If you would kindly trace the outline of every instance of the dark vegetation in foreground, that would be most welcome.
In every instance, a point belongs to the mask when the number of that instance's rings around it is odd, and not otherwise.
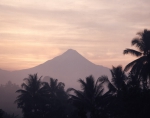
[[[78,81],[81,86],[81,90],[77,90],[73,88],[70,88],[65,91],[65,83],[60,82],[56,79],[50,78],[49,83],[40,81],[42,80],[36,75],[38,74],[29,75],[28,78],[24,79],[24,83],[21,86],[22,88],[16,91],[18,94],[15,102],[20,109],[21,109],[23,114],[23,118],[146,118],[150,117],[149,108],[150,110],[150,31],[146,30],[137,34],[140,36],[132,40],[131,44],[137,47],[138,51],[131,49],[125,49],[123,53],[126,54],[131,54],[139,58],[130,63],[123,70],[122,66],[112,67],[111,72],[112,77],[110,80],[106,75],[99,77],[96,81],[92,76],[88,76],[85,80],[79,79]],[[7,118],[11,118],[20,117],[13,115],[9,115],[4,112],[1,109],[0,113],[0,117]],[[128,75],[124,73],[128,71]]]

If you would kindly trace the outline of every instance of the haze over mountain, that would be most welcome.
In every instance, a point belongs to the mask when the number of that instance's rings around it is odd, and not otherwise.
[[[110,76],[110,73],[108,68],[98,65],[96,65],[91,62],[85,58],[76,51],[71,49],[70,49],[61,55],[56,57],[51,60],[49,60],[44,63],[32,68],[21,70],[9,72],[9,71],[0,70],[0,74],[1,80],[0,78],[0,83],[5,83],[9,80],[16,83],[16,84],[20,84],[23,83],[23,79],[29,76],[27,75],[29,74],[33,74],[38,73],[39,78],[41,76],[46,79],[47,77],[47,76],[58,79],[60,82],[64,82],[67,88],[68,87],[75,87],[75,89],[78,85],[77,81],[79,78],[86,79],[84,78],[90,75],[93,75],[95,78],[96,79],[102,75],[106,75]]]

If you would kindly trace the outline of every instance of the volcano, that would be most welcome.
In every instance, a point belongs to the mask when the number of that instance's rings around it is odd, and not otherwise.
[[[5,77],[5,81],[9,81],[10,80],[14,83],[19,84],[23,83],[23,79],[28,77],[28,74],[33,74],[38,73],[39,78],[41,75],[43,78],[43,80],[49,77],[51,77],[57,79],[58,79],[59,82],[61,82],[65,83],[66,87],[75,87],[75,88],[79,87],[78,80],[79,78],[84,79],[88,76],[91,75],[96,79],[102,75],[105,75],[110,76],[110,73],[109,68],[101,66],[102,65],[97,65],[91,62],[85,58],[80,54],[76,51],[72,49],[70,49],[68,50],[62,54],[56,57],[51,60],[49,60],[44,63],[34,67],[27,69],[15,71],[9,72],[7,71],[4,73],[8,75],[6,76],[2,75]],[[1,80],[0,78],[0,82],[2,83]]]

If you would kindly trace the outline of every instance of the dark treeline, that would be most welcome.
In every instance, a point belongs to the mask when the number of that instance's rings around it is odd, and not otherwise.
[[[0,110],[0,118],[18,118],[18,115],[16,115],[13,113],[14,114],[9,114],[5,112],[1,109]]]
[[[129,63],[123,70],[122,66],[113,67],[110,71],[112,76],[113,77],[108,79],[107,75],[104,75],[95,80],[92,75],[85,78],[85,80],[81,79],[77,80],[82,87],[77,90],[73,88],[69,88],[65,91],[65,84],[56,80],[58,79],[49,78],[49,82],[42,82],[40,77],[36,74],[30,75],[24,79],[24,83],[21,86],[21,88],[17,89],[18,96],[16,98],[15,102],[20,109],[21,109],[23,114],[23,118],[150,118],[149,108],[150,110],[150,30],[145,30],[142,32],[138,33],[138,37],[133,39],[131,44],[137,48],[138,50],[129,49],[125,49],[123,53],[126,54],[131,54],[139,58]],[[3,111],[0,111],[0,115],[4,117]],[[12,118],[18,116],[12,115]],[[127,72],[129,74],[124,74]]]

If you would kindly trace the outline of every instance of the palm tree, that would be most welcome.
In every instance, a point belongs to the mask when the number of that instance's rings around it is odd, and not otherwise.
[[[106,85],[107,85],[108,91],[106,95],[105,100],[102,102],[105,102],[105,110],[108,115],[108,117],[114,117],[118,118],[118,117],[120,118],[122,114],[126,114],[121,111],[124,111],[124,106],[122,98],[123,98],[123,92],[127,91],[126,90],[126,85],[125,80],[126,82],[127,78],[124,71],[123,72],[122,66],[118,65],[120,66],[114,67],[113,65],[111,70],[110,68],[111,76],[113,77],[109,80],[107,76],[102,76],[99,78],[99,82],[100,81]]]
[[[102,76],[98,78],[100,83],[101,83],[101,86],[103,86],[107,87],[107,93],[112,94],[113,94],[118,90],[116,88],[111,82],[108,78],[108,76],[104,75],[102,75]]]
[[[65,84],[61,82],[57,82],[59,81],[56,79],[50,78],[50,83],[45,82],[44,84],[46,84],[44,86],[49,90],[50,94],[54,97],[60,97],[59,94],[60,96],[59,92],[61,91],[66,92],[64,90]]]
[[[101,112],[100,112],[102,108],[102,106],[99,106],[102,104],[103,94],[103,89],[99,81],[99,79],[96,80],[96,83],[95,81],[93,77],[94,76],[91,76],[87,77],[85,81],[81,79],[78,80],[81,86],[81,89],[83,90],[77,90],[73,88],[70,88],[66,91],[70,92],[68,91],[73,91],[74,93],[75,94],[70,94],[70,101],[72,101],[74,106],[77,108],[78,112],[78,117],[85,118],[88,116],[90,116],[90,118],[96,118],[100,116],[101,114]]]
[[[15,102],[16,104],[17,102],[18,108],[21,108],[24,116],[26,118],[28,118],[33,117],[31,118],[37,117],[35,118],[42,117],[40,118],[44,117],[42,115],[41,117],[39,113],[41,112],[42,100],[43,102],[46,97],[47,97],[48,93],[43,85],[41,81],[41,76],[39,79],[37,75],[37,74],[32,75],[30,74],[27,79],[26,77],[24,80],[25,82],[21,85],[22,89],[17,90],[16,92],[20,94],[20,96],[19,94]]]
[[[124,71],[123,70],[121,65],[120,65],[116,67],[112,66],[112,69],[110,69],[111,75],[112,77],[110,81],[108,78],[108,77],[104,75],[104,76],[99,77],[99,81],[102,83],[100,84],[107,85],[109,92],[115,93],[116,91],[120,91],[125,85],[125,81],[127,80],[127,76],[126,76]]]
[[[122,88],[125,84],[125,81],[127,78],[122,68],[122,66],[118,65],[120,66],[114,67],[114,65],[110,71],[112,76],[112,82],[114,86],[115,86],[118,91],[122,89]]]
[[[143,32],[141,32],[137,33],[138,37],[133,39],[131,42],[132,46],[134,46],[139,50],[129,49],[128,48],[124,50],[123,54],[130,54],[135,56],[139,58],[135,60],[126,65],[125,70],[126,71],[131,70],[131,73],[133,73],[139,76],[138,77],[137,79],[142,80],[143,88],[147,88],[149,83],[147,82],[150,82],[150,30],[145,29]]]
[[[138,78],[138,75],[131,72],[129,72],[128,77],[127,86],[130,88],[138,88],[136,89],[141,88],[140,81]]]
[[[118,67],[114,67],[110,70],[112,75],[112,79],[111,83],[105,76],[100,77],[100,80],[105,79],[106,83],[108,81],[110,87],[110,84],[112,89],[112,84],[116,89],[116,94],[113,95],[108,97],[109,105],[108,103],[107,110],[109,114],[110,112],[110,116],[114,116],[117,118],[124,118],[126,117],[131,118],[135,117],[137,118],[141,118],[143,115],[148,116],[150,116],[145,114],[148,114],[149,101],[148,100],[150,96],[149,91],[150,90],[142,90],[139,86],[139,81],[135,78],[136,76],[132,74],[134,73],[129,73],[129,76],[127,77],[121,66],[116,66]]]
[[[67,101],[68,97],[67,94],[64,89],[65,85],[64,83],[60,82],[59,83],[57,79],[50,78],[50,83],[45,82],[44,85],[45,89],[46,88],[49,93],[49,98],[47,102],[48,103],[47,110],[47,117],[51,117],[56,118],[54,117],[58,118],[57,117],[65,118],[66,116],[65,110],[66,110],[67,105]]]

